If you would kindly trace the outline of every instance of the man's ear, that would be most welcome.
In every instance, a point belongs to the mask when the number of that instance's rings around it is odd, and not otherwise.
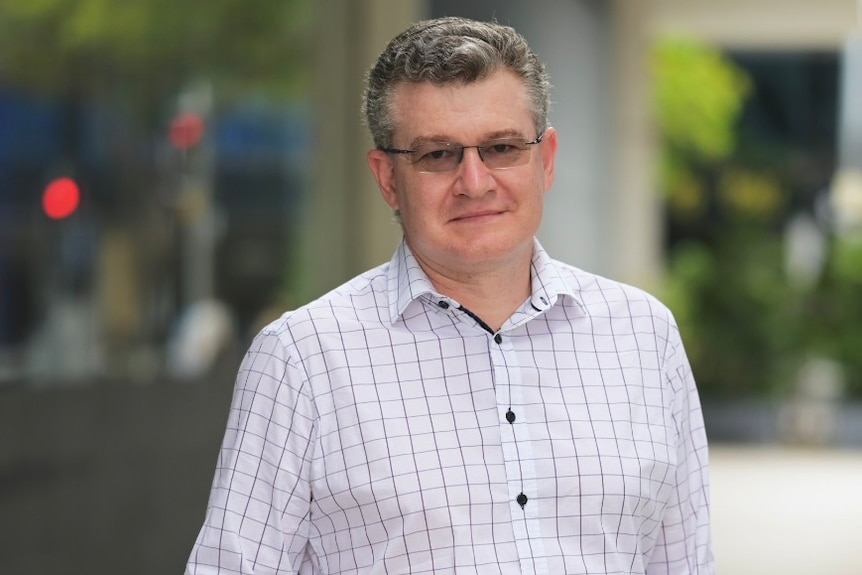
[[[542,154],[543,169],[545,178],[545,187],[546,191],[550,188],[553,183],[555,176],[555,163],[558,147],[558,142],[557,131],[552,127],[548,127],[545,132],[544,138],[540,145]]]
[[[399,210],[394,170],[394,163],[391,155],[379,149],[372,149],[367,154],[367,161],[376,181],[381,194],[388,205],[394,210]]]

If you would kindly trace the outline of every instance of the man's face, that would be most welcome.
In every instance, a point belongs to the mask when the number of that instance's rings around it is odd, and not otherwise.
[[[527,161],[519,165],[501,169],[491,169],[481,160],[476,148],[465,148],[461,162],[448,172],[422,172],[413,155],[388,154],[379,150],[369,151],[368,160],[386,202],[400,212],[405,236],[413,253],[425,267],[452,278],[500,269],[529,261],[532,254],[532,239],[540,223],[545,193],[552,184],[557,143],[555,130],[548,128],[541,144],[526,147]],[[517,138],[526,143],[537,138],[526,90],[521,80],[511,72],[501,71],[475,83],[437,86],[428,82],[401,84],[394,93],[393,108],[396,130],[392,147],[411,150],[427,142],[445,142],[459,146],[482,145],[499,138]]]

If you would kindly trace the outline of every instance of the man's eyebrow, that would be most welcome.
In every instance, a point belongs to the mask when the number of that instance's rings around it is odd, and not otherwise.
[[[524,137],[523,133],[518,130],[512,129],[506,129],[493,132],[487,135],[484,139],[485,141],[501,139],[510,138],[522,138]]]
[[[459,142],[449,136],[438,134],[419,136],[410,143],[410,149],[416,149],[416,147],[427,144],[446,144],[456,146],[471,145]],[[507,138],[524,138],[523,133],[515,129],[505,129],[488,133],[479,141],[472,145],[479,145],[489,141]]]
[[[425,136],[420,136],[411,141],[410,148],[414,149],[422,145],[429,144],[441,144],[460,145],[450,138],[443,135],[427,135]]]

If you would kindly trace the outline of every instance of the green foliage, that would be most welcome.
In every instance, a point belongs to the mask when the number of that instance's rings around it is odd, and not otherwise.
[[[716,49],[695,41],[681,38],[669,38],[656,42],[652,54],[652,72],[655,89],[653,96],[657,120],[663,142],[662,161],[660,170],[662,185],[672,208],[681,213],[699,214],[705,209],[705,192],[694,171],[698,165],[723,160],[732,153],[735,143],[735,123],[750,88],[748,78]]]
[[[658,118],[664,140],[670,146],[686,149],[705,159],[718,160],[726,157],[733,149],[735,139],[734,122],[740,112],[749,84],[746,76],[722,56],[721,51],[694,41],[674,38],[661,41],[656,44],[652,60]]]
[[[310,36],[311,0],[209,0],[205,3],[170,0],[4,0],[0,5],[0,77],[10,84],[59,93],[74,91],[85,93],[107,89],[119,90],[126,97],[141,96],[141,100],[174,91],[191,78],[206,77],[228,93],[238,87],[261,90],[279,97],[290,97],[305,90],[308,81],[307,46]]]
[[[669,223],[690,239],[671,246],[665,300],[677,317],[698,383],[703,395],[725,397],[782,396],[793,392],[800,366],[809,358],[826,357],[843,365],[849,396],[862,396],[862,242],[825,234],[826,250],[822,273],[808,285],[793,281],[785,267],[785,241],[783,229],[800,174],[791,167],[788,149],[760,143],[739,146],[737,122],[752,86],[745,74],[714,48],[674,39],[657,43],[653,56],[656,112],[663,143],[663,163],[660,183],[668,203]]]
[[[701,391],[709,397],[783,396],[793,391],[796,371],[807,357],[828,357],[841,363],[845,370],[847,394],[862,398],[862,300],[862,244],[835,237],[822,275],[813,286],[801,286],[790,281],[783,266],[783,238],[760,227],[742,224],[728,227],[714,247],[697,242],[681,243],[672,253],[665,298],[677,317]]]

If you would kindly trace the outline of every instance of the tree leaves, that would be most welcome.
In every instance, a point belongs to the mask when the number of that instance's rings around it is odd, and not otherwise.
[[[237,86],[283,98],[294,97],[306,88],[310,71],[306,56],[311,35],[311,2],[307,0],[210,0],[205,3],[178,2],[174,0],[4,0],[0,5],[0,77],[4,82],[32,90],[59,92],[97,90],[108,87],[133,94],[142,88],[149,93],[171,92],[191,77],[206,77],[225,87],[228,94]]]

